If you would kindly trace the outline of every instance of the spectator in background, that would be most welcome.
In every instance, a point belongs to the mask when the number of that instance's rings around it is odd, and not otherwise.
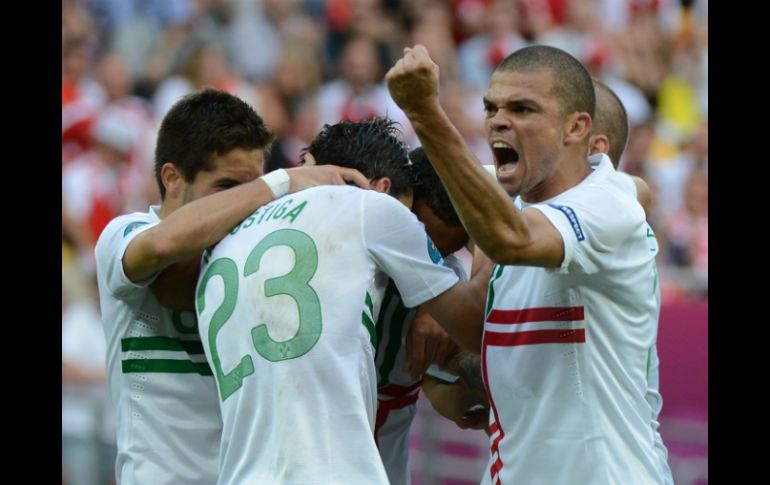
[[[265,162],[265,174],[280,168],[294,167],[300,165],[301,154],[304,148],[308,146],[317,133],[318,115],[315,97],[306,97],[295,104],[290,114],[289,127],[289,132],[277,140]]]
[[[487,86],[488,81],[497,65],[510,53],[529,44],[522,37],[517,34],[516,24],[517,20],[514,3],[506,0],[494,0],[483,12],[483,27],[479,33],[467,40],[458,47],[458,68],[462,81],[467,85],[479,91],[483,91]]]
[[[708,177],[703,170],[695,170],[690,175],[683,188],[683,207],[667,215],[664,228],[664,254],[668,264],[686,271],[680,277],[681,288],[668,288],[673,292],[679,293],[686,292],[698,294],[707,294],[708,284]]]
[[[105,370],[106,346],[97,302],[95,281],[76,267],[62,268],[62,459],[64,471],[69,479],[68,483],[80,485],[102,485],[112,482],[114,475],[114,462],[116,453],[115,436],[115,418],[108,399]]]
[[[135,189],[129,186],[137,180],[130,176],[130,159],[132,140],[132,134],[118,111],[109,110],[100,114],[92,128],[91,141],[91,148],[69,163],[62,171],[62,207],[65,214],[63,221],[69,227],[63,228],[76,244],[81,264],[89,271],[93,272],[93,248],[100,233],[110,220],[125,210],[126,202],[125,194]]]

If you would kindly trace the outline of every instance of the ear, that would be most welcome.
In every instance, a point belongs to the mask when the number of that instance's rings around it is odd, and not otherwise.
[[[166,190],[166,197],[174,199],[180,198],[183,192],[185,183],[182,174],[174,164],[170,162],[166,162],[161,168],[161,180]]]
[[[371,183],[371,188],[376,191],[388,194],[392,185],[391,179],[388,177],[382,177]]]
[[[569,145],[582,142],[590,135],[592,124],[591,116],[585,112],[576,112],[569,116],[566,124],[563,142],[565,145]]]
[[[596,134],[590,136],[589,141],[589,146],[588,155],[592,155],[597,153],[601,153],[608,154],[610,149],[610,145],[608,137],[604,134]]]
[[[313,166],[317,165],[316,161],[313,155],[308,151],[303,154],[300,161],[301,161],[300,165],[309,166]]]

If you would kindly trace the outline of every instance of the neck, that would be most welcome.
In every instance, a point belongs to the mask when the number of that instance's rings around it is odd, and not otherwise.
[[[168,197],[164,197],[161,203],[161,207],[157,213],[158,217],[162,220],[166,218],[169,214],[181,207],[181,202]]]
[[[576,158],[571,159],[571,161],[563,160],[557,163],[557,167],[551,175],[544,181],[525,193],[521,193],[522,200],[528,203],[538,203],[552,198],[568,190],[577,185],[581,182],[592,172],[586,156],[582,155]]]

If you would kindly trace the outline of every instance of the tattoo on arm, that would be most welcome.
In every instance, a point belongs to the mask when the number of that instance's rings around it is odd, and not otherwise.
[[[469,352],[463,352],[458,357],[459,371],[458,373],[461,378],[471,389],[485,391],[485,388],[481,372],[481,365],[480,354]]]

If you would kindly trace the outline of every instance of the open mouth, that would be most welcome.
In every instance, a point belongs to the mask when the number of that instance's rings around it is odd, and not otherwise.
[[[496,163],[497,171],[502,174],[512,171],[516,168],[519,160],[519,153],[511,146],[505,142],[497,141],[492,143],[491,147]]]

